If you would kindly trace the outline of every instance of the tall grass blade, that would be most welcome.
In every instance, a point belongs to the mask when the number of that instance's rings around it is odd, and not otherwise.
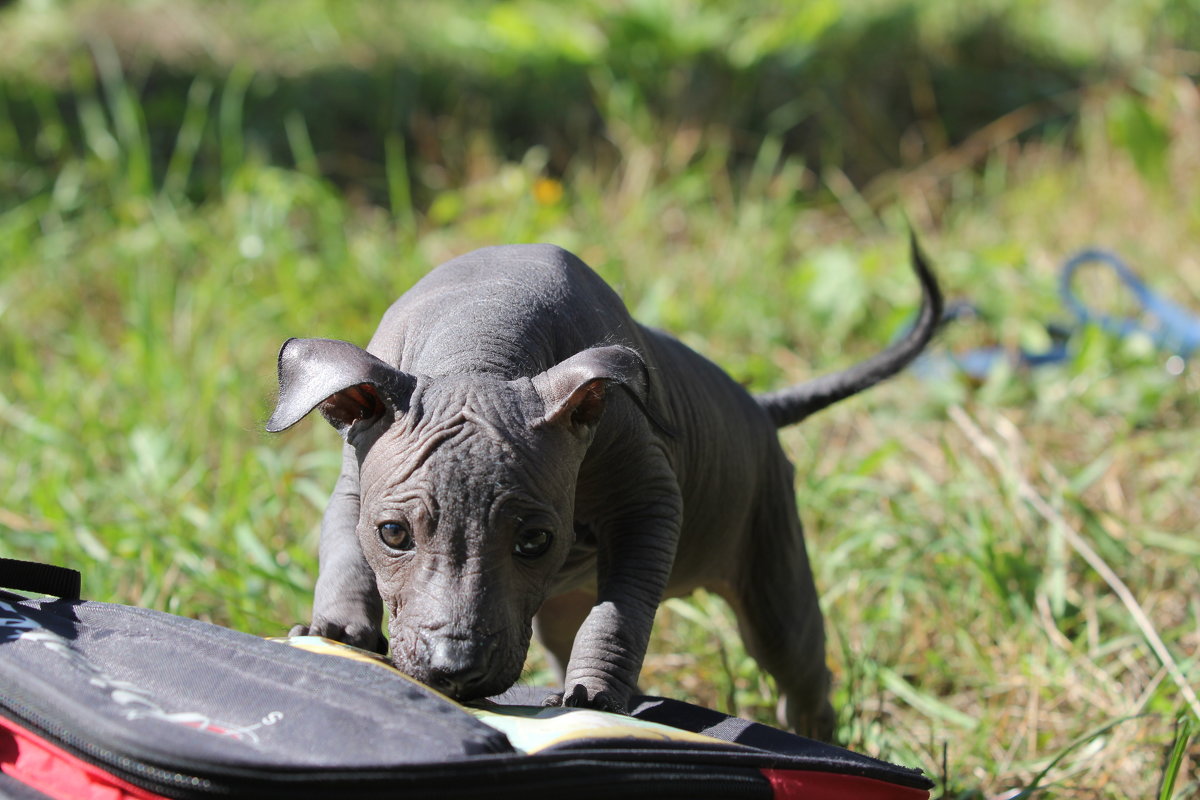
[[[153,182],[149,139],[139,101],[127,80],[115,47],[107,37],[94,37],[90,43],[113,122],[113,130],[124,159],[124,178],[130,191],[136,196],[143,196],[150,193]]]
[[[320,178],[320,169],[319,164],[304,117],[296,110],[287,115],[284,123],[286,136],[297,168],[300,172],[314,178]]]
[[[208,116],[209,103],[214,90],[211,82],[205,78],[199,77],[193,80],[188,92],[186,109],[167,168],[163,182],[163,192],[167,197],[177,200],[182,199],[187,189],[188,180],[201,143]]]
[[[1196,722],[1185,710],[1180,712],[1176,722],[1176,732],[1172,750],[1165,768],[1159,793],[1159,800],[1172,800],[1175,784],[1180,773],[1189,744],[1196,727]]]
[[[244,107],[246,93],[253,78],[253,73],[249,68],[238,65],[232,70],[226,80],[221,94],[218,115],[221,172],[222,186],[227,189],[234,175],[242,164],[245,156]]]
[[[928,694],[920,691],[902,677],[889,668],[880,666],[878,672],[881,683],[905,702],[929,716],[940,719],[959,728],[973,731],[979,723],[972,717],[945,704]]]
[[[1028,786],[1008,800],[1023,800],[1042,790],[1041,784],[1049,774],[1061,761],[1078,748],[1091,742],[1118,726],[1133,719],[1137,719],[1139,715],[1131,715],[1116,719],[1092,731],[1077,739],[1061,751],[1035,776]]]
[[[105,166],[115,165],[120,154],[120,146],[117,139],[113,134],[109,121],[99,97],[96,84],[96,76],[89,61],[81,58],[72,62],[72,87],[83,140],[89,151]]]
[[[416,221],[411,192],[409,167],[403,137],[395,132],[390,132],[384,140],[385,156],[385,170],[389,201],[393,216],[399,226],[407,233],[415,233]]]

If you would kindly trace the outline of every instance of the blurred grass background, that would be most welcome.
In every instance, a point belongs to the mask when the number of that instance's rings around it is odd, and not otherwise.
[[[1159,292],[1200,312],[1200,1],[797,2],[670,0],[392,3],[25,0],[0,4],[0,555],[57,562],[83,570],[86,597],[163,609],[266,635],[308,618],[320,513],[339,466],[336,434],[315,421],[274,439],[261,432],[273,400],[275,351],[291,335],[367,340],[386,305],[434,264],[482,244],[549,240],[576,251],[618,288],[639,320],[669,329],[759,391],[841,367],[886,345],[918,303],[904,248],[908,223],[918,230],[950,296],[971,298],[985,319],[946,330],[941,350],[995,343],[1039,349],[1048,343],[1043,323],[1064,319],[1055,284],[1061,261],[1085,245],[1113,247]],[[1084,329],[1072,337],[1067,362],[1030,373],[1000,367],[985,380],[900,378],[782,434],[798,468],[797,493],[827,614],[842,741],[852,748],[928,770],[943,797],[1200,797],[1199,750],[1192,735],[1200,644],[1200,444],[1196,369],[1172,375],[1151,343]],[[704,594],[664,605],[641,686],[771,722],[774,690],[741,648],[729,612]],[[1128,310],[1116,283],[1093,270],[1083,282],[1092,303]],[[1123,602],[1097,559],[1130,589]],[[547,680],[535,651],[527,679]]]

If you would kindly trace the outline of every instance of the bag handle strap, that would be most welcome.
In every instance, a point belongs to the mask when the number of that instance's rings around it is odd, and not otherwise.
[[[0,586],[19,591],[26,591],[73,600],[79,599],[81,591],[81,573],[75,570],[55,565],[5,558],[0,558]]]

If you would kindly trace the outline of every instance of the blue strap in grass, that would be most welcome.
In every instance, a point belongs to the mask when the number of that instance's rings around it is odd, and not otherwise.
[[[923,354],[913,365],[913,372],[923,379],[939,379],[957,371],[979,381],[986,379],[998,362],[1007,362],[1018,368],[1032,368],[1063,361],[1068,357],[1067,342],[1071,331],[1059,325],[1050,324],[1046,326],[1051,342],[1048,348],[1042,351],[1031,351],[1023,348],[1009,349],[998,345],[976,348],[960,352]],[[954,321],[982,316],[974,305],[966,301],[958,301],[947,306],[941,321],[942,326]]]
[[[1076,254],[1064,263],[1060,276],[1059,290],[1063,303],[1074,315],[1080,326],[1093,325],[1121,338],[1139,334],[1145,334],[1160,348],[1186,359],[1200,348],[1200,316],[1152,291],[1126,263],[1111,251],[1099,249],[1087,249]],[[1069,355],[1067,343],[1074,329],[1048,324],[1051,344],[1045,351],[1010,350],[997,346],[978,348],[959,353],[923,356],[914,366],[916,373],[924,378],[934,378],[956,371],[980,380],[984,379],[999,361],[1006,361],[1018,368],[1033,368],[1065,361]],[[1085,305],[1072,290],[1076,272],[1082,265],[1098,263],[1112,268],[1126,288],[1131,292],[1145,314],[1138,318],[1121,318],[1098,312]],[[972,303],[961,301],[947,306],[941,324],[980,315]]]
[[[81,575],[78,571],[54,565],[6,558],[0,558],[0,587],[46,595],[67,599],[79,599],[81,590]]]
[[[1200,345],[1200,317],[1149,289],[1128,265],[1111,251],[1091,249],[1078,253],[1065,263],[1060,278],[1060,295],[1064,303],[1075,315],[1081,324],[1094,324],[1115,335],[1123,337],[1139,333],[1147,334],[1157,346],[1187,359]],[[1145,312],[1143,319],[1113,317],[1090,309],[1076,296],[1071,287],[1072,281],[1079,266],[1091,263],[1099,263],[1111,267]]]

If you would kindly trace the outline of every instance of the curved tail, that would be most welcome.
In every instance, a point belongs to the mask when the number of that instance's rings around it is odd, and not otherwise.
[[[837,373],[819,377],[798,385],[755,396],[757,400],[778,428],[797,423],[814,413],[896,374],[918,356],[937,330],[942,314],[943,301],[936,279],[921,253],[916,237],[911,234],[912,266],[921,284],[924,297],[918,318],[909,332],[882,352],[862,362]]]

